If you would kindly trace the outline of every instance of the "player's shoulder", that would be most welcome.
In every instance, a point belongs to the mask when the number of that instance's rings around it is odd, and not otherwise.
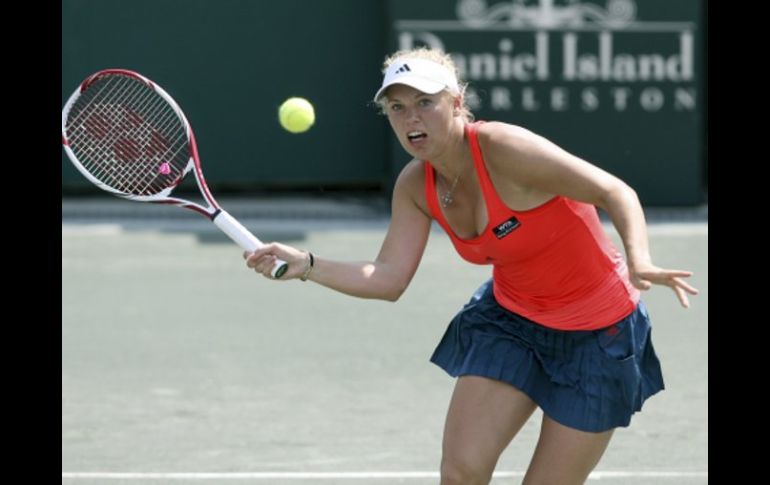
[[[503,166],[510,167],[524,161],[531,159],[533,153],[539,152],[551,145],[545,138],[522,126],[498,122],[483,123],[478,132],[478,141],[487,164],[491,167]]]
[[[493,121],[480,124],[477,129],[478,138],[482,148],[486,145],[492,147],[497,144],[504,143],[521,143],[525,144],[534,142],[541,137],[527,128],[513,124]]]
[[[396,186],[407,187],[421,187],[424,183],[425,170],[424,169],[424,164],[427,163],[422,160],[417,159],[413,159],[405,165],[399,174],[396,182]]]
[[[410,200],[417,206],[424,210],[426,206],[424,194],[425,180],[425,164],[429,162],[417,159],[413,159],[407,163],[401,171],[396,181],[393,194],[394,199]]]

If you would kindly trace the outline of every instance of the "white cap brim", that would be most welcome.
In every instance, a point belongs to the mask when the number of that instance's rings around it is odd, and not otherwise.
[[[454,92],[459,92],[457,79],[453,72],[446,67],[431,60],[415,58],[407,58],[402,60],[397,58],[386,70],[382,85],[373,98],[376,103],[382,97],[386,89],[395,84],[406,85],[428,94],[436,94],[444,89],[448,89]]]

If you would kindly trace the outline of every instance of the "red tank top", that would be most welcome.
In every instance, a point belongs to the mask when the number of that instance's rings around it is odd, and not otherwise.
[[[631,314],[639,299],[639,292],[629,281],[626,263],[603,229],[596,210],[593,205],[558,196],[531,210],[515,211],[508,208],[498,195],[490,179],[478,142],[475,124],[466,124],[466,133],[488,214],[488,225],[480,235],[471,239],[460,239],[448,224],[439,206],[435,185],[435,171],[428,161],[424,162],[425,172],[425,196],[432,215],[448,234],[458,253],[467,261],[477,264],[493,264],[494,297],[504,307],[544,326],[564,330],[591,330],[608,326]]]

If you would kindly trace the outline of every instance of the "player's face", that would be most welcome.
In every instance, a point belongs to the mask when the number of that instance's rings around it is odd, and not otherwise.
[[[386,91],[385,110],[392,128],[405,150],[415,158],[425,160],[434,158],[442,152],[447,143],[456,112],[454,108],[455,98],[445,91],[435,94],[427,94],[408,86],[395,84]]]

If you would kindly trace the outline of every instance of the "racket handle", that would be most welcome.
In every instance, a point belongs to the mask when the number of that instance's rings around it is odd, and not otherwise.
[[[253,251],[264,246],[262,242],[227,212],[222,209],[213,219],[214,224],[218,227],[244,250]],[[279,278],[285,273],[288,268],[288,263],[278,259],[271,271],[271,275],[275,278]]]

